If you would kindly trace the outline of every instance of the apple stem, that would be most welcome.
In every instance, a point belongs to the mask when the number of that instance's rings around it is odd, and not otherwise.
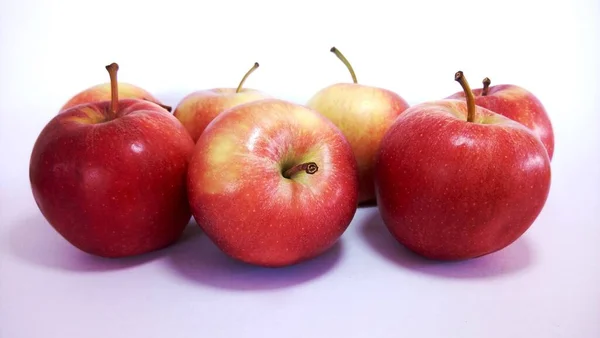
[[[455,72],[455,81],[459,82],[463,89],[465,93],[467,104],[468,113],[467,118],[467,122],[473,122],[474,120],[475,107],[474,96],[468,83],[462,71]]]
[[[172,112],[172,107],[167,105],[162,104],[157,102],[150,101],[149,99],[143,98],[144,101],[152,102],[158,105],[169,112]]]
[[[254,72],[259,66],[259,62],[255,62],[253,66],[244,76],[240,82],[236,90],[236,93],[239,93],[241,90],[244,83],[250,74]]]
[[[353,83],[357,84],[357,78],[355,73],[351,65],[347,59],[345,57],[336,47],[333,47],[329,50],[333,53],[343,62],[348,69],[352,77]]]
[[[167,105],[164,105],[160,103],[155,103],[158,105],[169,112],[169,113],[172,112],[172,107]]]
[[[117,73],[119,69],[118,64],[113,62],[105,67],[109,73],[111,88],[111,100],[109,109],[112,114],[116,116],[118,109],[118,88]]]
[[[488,93],[489,87],[491,83],[491,80],[487,77],[485,77],[482,82],[483,84],[483,88],[481,94],[482,96],[486,96]]]
[[[286,170],[283,174],[284,177],[289,179],[294,175],[299,172],[303,171],[307,173],[312,175],[318,171],[318,167],[316,163],[314,162],[306,162],[308,163],[304,163],[296,165]]]

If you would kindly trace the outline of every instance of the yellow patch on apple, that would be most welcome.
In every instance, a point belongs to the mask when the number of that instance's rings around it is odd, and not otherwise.
[[[291,113],[294,113],[298,118],[298,120],[302,126],[308,128],[312,130],[316,127],[318,127],[322,122],[318,115],[312,114],[310,114],[303,110],[292,110]]]
[[[207,150],[207,157],[209,162],[207,166],[206,176],[210,177],[210,180],[205,180],[206,184],[202,189],[208,193],[213,194],[222,193],[230,189],[232,184],[235,184],[239,177],[239,170],[231,170],[231,166],[238,166],[239,164],[235,158],[239,146],[237,138],[226,135],[220,135],[212,140]],[[224,167],[230,167],[226,171]]]
[[[80,112],[84,113],[87,117],[79,116],[73,116],[67,119],[70,121],[89,124],[95,124],[100,122],[105,118],[98,111],[90,107],[85,106],[79,109]]]
[[[239,147],[238,140],[233,137],[229,135],[219,135],[212,140],[208,148],[208,158],[212,165],[218,165],[227,163],[231,163],[231,158],[236,149]]]

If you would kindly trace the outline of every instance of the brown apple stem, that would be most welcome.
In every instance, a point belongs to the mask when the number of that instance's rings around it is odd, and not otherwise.
[[[244,83],[250,74],[254,72],[259,66],[259,62],[255,62],[253,66],[244,76],[238,86],[236,90],[236,93],[239,93],[241,90]]]
[[[157,102],[153,102],[169,112],[172,112],[172,107],[167,105],[162,104]],[[143,100],[150,101],[146,99],[145,99]]]
[[[485,77],[482,82],[483,84],[483,88],[481,94],[482,96],[486,96],[488,93],[489,87],[491,83],[491,80],[487,77]]]
[[[474,120],[475,107],[474,96],[468,83],[462,71],[455,72],[455,81],[459,82],[463,89],[465,93],[467,104],[468,113],[467,118],[467,122],[473,122]]]
[[[109,109],[112,114],[116,116],[118,109],[118,87],[117,74],[119,67],[117,63],[112,63],[105,67],[109,73],[110,78],[111,92],[111,100]]]
[[[333,53],[343,62],[348,69],[351,75],[354,84],[355,83],[356,85],[357,81],[356,75],[351,65],[347,59],[345,57],[336,47],[333,47],[329,50]]]
[[[304,163],[296,165],[286,170],[283,174],[284,177],[290,179],[291,177],[299,172],[303,171],[307,173],[312,175],[318,171],[318,167],[316,163],[314,162],[306,162],[308,163]]]

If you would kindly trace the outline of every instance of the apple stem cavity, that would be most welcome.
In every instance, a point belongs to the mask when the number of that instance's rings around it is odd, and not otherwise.
[[[357,78],[355,73],[351,65],[347,59],[345,57],[336,47],[333,47],[329,50],[333,53],[343,62],[348,69],[352,77],[353,83],[357,84]]]
[[[244,83],[249,76],[251,74],[259,67],[259,63],[257,62],[255,62],[253,66],[244,76],[240,82],[236,90],[236,93],[239,93],[241,90]]]
[[[491,80],[487,77],[485,77],[482,82],[483,84],[483,88],[481,94],[482,96],[486,96],[488,93],[489,87],[491,83]]]
[[[118,64],[113,62],[109,65],[105,66],[109,74],[111,87],[111,100],[109,109],[113,116],[117,114],[118,108],[118,88],[117,73],[119,69]]]
[[[303,171],[307,173],[312,175],[318,171],[318,167],[316,163],[314,162],[306,162],[308,163],[304,163],[296,165],[286,170],[283,174],[285,178],[289,179],[296,174]]]
[[[475,105],[474,96],[472,92],[468,82],[462,71],[455,72],[455,81],[459,82],[463,89],[466,97],[468,114],[467,115],[467,122],[474,122]]]

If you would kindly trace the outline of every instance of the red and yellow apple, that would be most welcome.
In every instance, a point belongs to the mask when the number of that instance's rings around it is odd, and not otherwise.
[[[384,137],[377,157],[375,181],[379,211],[386,226],[396,240],[415,253],[431,259],[452,260],[475,258],[500,250],[518,239],[534,222],[543,208],[549,192],[551,177],[550,161],[544,145],[534,133],[522,124],[482,107],[475,105],[473,95],[462,72],[457,72],[456,77],[467,94],[467,100],[448,99],[422,103],[411,107],[396,120]]]
[[[307,102],[307,106],[319,112],[333,122],[343,133],[351,145],[358,164],[360,181],[359,198],[359,203],[369,203],[374,202],[375,196],[373,180],[375,157],[383,135],[399,115],[409,107],[408,103],[396,93],[386,89],[358,84],[354,70],[348,61],[337,48],[332,47],[331,51],[346,65],[353,79],[353,83],[337,83],[320,90]]]
[[[350,146],[338,128],[320,114],[303,106],[276,99],[266,99],[236,106],[217,116],[198,139],[188,171],[188,193],[194,218],[209,238],[226,254],[238,260],[259,266],[276,267],[291,265],[316,257],[334,245],[349,225],[357,209],[358,186],[357,165]]]
[[[68,109],[78,105],[111,100],[111,85],[108,81],[107,83],[98,84],[83,90],[72,97],[61,107],[59,113],[63,112]],[[123,82],[118,82],[118,94],[120,99],[139,99],[152,102],[171,112],[172,108],[169,106],[163,104],[155,97],[150,93],[144,89],[132,84]]]
[[[108,65],[113,90],[111,100],[78,105],[55,116],[42,130],[36,141],[31,155],[29,173],[33,196],[41,212],[51,226],[71,244],[84,252],[103,257],[122,257],[142,254],[168,246],[178,239],[191,217],[186,188],[186,174],[194,143],[182,125],[168,112],[154,103],[137,99],[119,99],[116,80],[117,64]]]
[[[256,62],[253,67],[245,74],[237,88],[218,88],[196,91],[185,96],[177,106],[174,112],[174,116],[181,122],[191,135],[193,140],[196,141],[207,126],[218,114],[228,109],[244,103],[270,98],[270,96],[260,91],[253,89],[243,88],[243,85],[250,74],[260,66]]]
[[[489,78],[485,78],[482,82],[484,87],[472,90],[474,96],[475,104],[507,117],[520,123],[531,129],[536,136],[540,138],[546,149],[551,161],[554,153],[554,135],[551,121],[543,105],[537,97],[527,90],[517,85],[505,84],[490,86],[491,82]],[[450,99],[465,99],[465,93],[462,91],[449,96]]]

